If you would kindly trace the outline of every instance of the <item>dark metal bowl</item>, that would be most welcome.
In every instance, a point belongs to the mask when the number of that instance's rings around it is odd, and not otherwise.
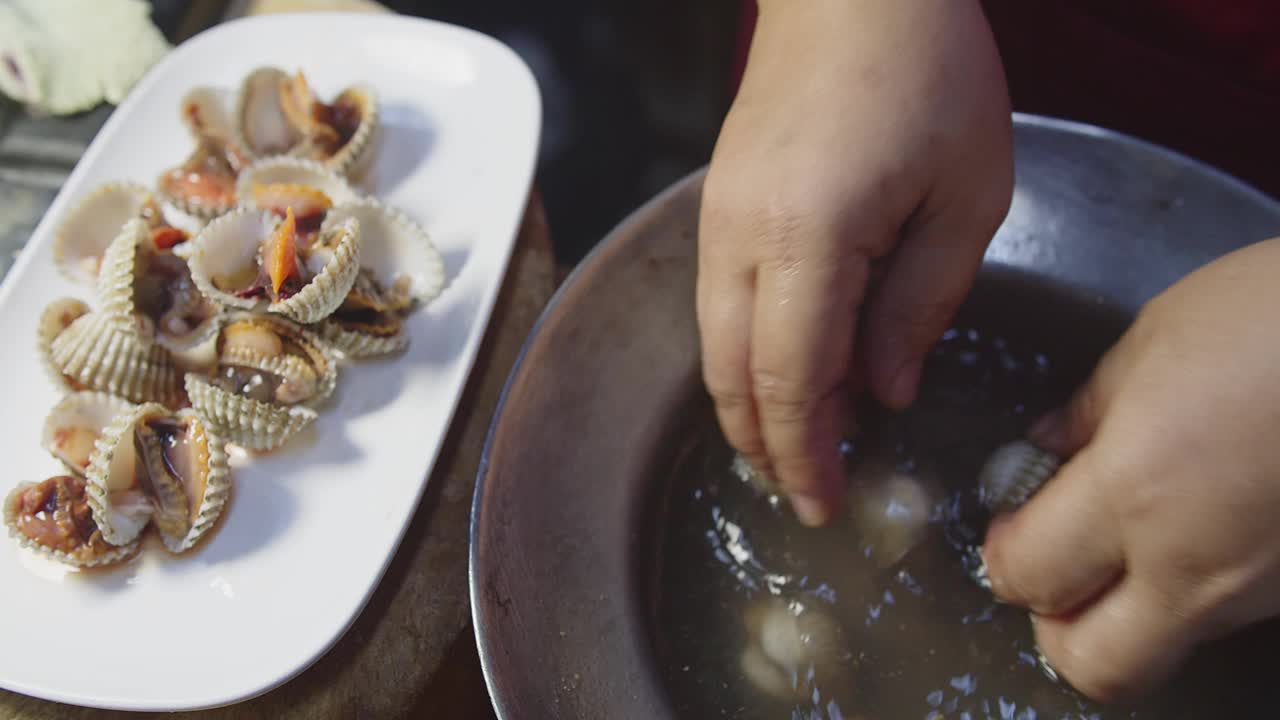
[[[697,221],[702,173],[686,178],[629,217],[581,264],[546,309],[512,374],[495,418],[479,474],[472,517],[471,596],[480,652],[491,695],[501,718],[662,718],[674,716],[653,651],[643,569],[651,564],[653,471],[700,393],[699,345],[694,308]],[[1108,307],[1127,319],[1148,299],[1184,275],[1222,253],[1280,234],[1280,204],[1218,171],[1158,147],[1094,127],[1023,115],[1015,116],[1017,179],[1012,209],[986,255],[982,276],[1002,274]],[[1111,334],[1116,329],[1067,327],[1073,332]]]

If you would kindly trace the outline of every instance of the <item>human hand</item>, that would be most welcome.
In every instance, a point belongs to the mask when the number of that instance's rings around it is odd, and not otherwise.
[[[987,244],[1007,211],[1012,187],[1011,115],[1001,66],[979,4],[971,0],[761,0],[759,20],[742,86],[723,127],[705,183],[701,213],[697,307],[703,346],[704,377],[728,441],[758,470],[780,482],[802,522],[824,524],[845,489],[837,448],[846,424],[850,393],[864,382],[854,355],[877,399],[898,409],[914,401],[923,357],[940,336],[972,284]],[[886,271],[873,292],[868,283],[875,260],[882,260]]]
[[[996,596],[1032,610],[1037,641],[1052,666],[1080,691],[1104,703],[1132,699],[1169,677],[1197,644],[1280,612],[1280,441],[1280,338],[1272,322],[1280,302],[1280,241],[1280,237],[1236,251],[1193,273],[1150,302],[1065,409],[1044,418],[1031,429],[1033,442],[1070,460],[1023,508],[994,520],[982,549]]]

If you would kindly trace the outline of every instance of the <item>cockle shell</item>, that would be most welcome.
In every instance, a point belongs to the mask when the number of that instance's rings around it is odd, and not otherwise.
[[[302,131],[293,125],[286,116],[281,106],[281,85],[288,80],[288,75],[282,70],[272,67],[264,67],[252,71],[243,81],[237,95],[233,118],[235,141],[249,153],[252,159],[286,154],[295,148],[303,139]]]
[[[989,458],[980,472],[978,480],[980,501],[992,512],[1012,511],[1026,503],[1059,468],[1060,458],[1025,441],[1016,441],[998,448]]]
[[[57,387],[67,390],[74,390],[73,385],[53,361],[51,347],[54,339],[70,326],[74,321],[90,312],[89,304],[75,298],[60,298],[49,304],[43,311],[38,321],[37,332],[37,351],[46,374]]]
[[[192,406],[232,442],[252,450],[272,450],[284,444],[290,437],[315,420],[318,415],[315,409],[332,395],[337,379],[337,360],[329,349],[309,330],[282,318],[237,314],[230,317],[223,333],[231,333],[245,323],[270,330],[282,343],[279,353],[256,352],[253,348],[226,347],[219,341],[220,362],[259,370],[283,377],[295,376],[300,367],[314,377],[314,390],[311,396],[295,404],[290,404],[253,398],[223,388],[206,376],[193,373],[187,375],[185,381]]]
[[[425,305],[438,297],[446,285],[445,269],[442,256],[422,227],[400,211],[375,199],[366,197],[334,208],[327,214],[323,227],[351,220],[358,221],[361,237],[361,273],[369,273],[382,288],[392,288],[401,277],[408,280],[408,304]],[[408,337],[402,327],[402,316],[411,308],[389,311],[380,323],[348,316],[342,306],[320,324],[319,332],[324,339],[349,358],[363,358],[400,351],[408,345]]]
[[[88,492],[95,519],[109,541],[136,537],[149,522],[155,525],[167,549],[178,554],[189,549],[215,524],[227,500],[230,488],[228,460],[225,450],[226,442],[194,411],[188,408],[174,413],[160,405],[149,403],[117,416],[106,429],[88,468]],[[173,430],[173,435],[162,435],[163,430]],[[166,453],[189,453],[171,456]]]
[[[106,251],[98,284],[101,315],[119,323],[125,329],[136,328],[141,340],[158,342],[169,351],[178,367],[192,369],[206,366],[212,362],[213,343],[223,318],[222,306],[202,295],[190,277],[186,260],[171,252],[157,250],[151,242],[147,226],[139,219],[127,223]],[[168,322],[165,317],[178,297],[185,298],[192,319],[200,319],[185,332],[175,332],[175,323]],[[165,309],[155,306],[155,292],[167,293],[171,306]],[[178,326],[185,327],[188,317],[179,317]],[[168,284],[156,285],[166,277],[170,278]]]
[[[225,213],[236,206],[234,187],[241,165],[248,161],[240,158],[241,152],[235,144],[211,137],[204,137],[197,141],[195,147],[180,164],[164,169],[156,179],[157,192],[167,202],[188,215],[202,222],[206,222]]]
[[[285,406],[264,402],[225,391],[213,385],[206,379],[194,373],[188,373],[185,377],[186,391],[193,405],[231,442],[249,450],[268,451],[276,449],[318,417],[317,410],[301,405]]]
[[[216,139],[225,142],[234,142],[235,132],[228,100],[223,91],[210,87],[200,86],[188,91],[180,103],[180,119],[191,134],[192,139],[197,141],[208,138]]]
[[[95,552],[73,554],[38,543],[22,531],[20,510],[24,493],[40,484],[25,482],[16,486],[4,499],[3,520],[6,527],[19,546],[56,561],[74,567],[95,567],[111,565],[124,561],[136,553],[139,545],[136,541],[119,546],[111,545],[100,538],[89,547]],[[69,476],[56,476],[45,481],[61,482],[64,490],[76,489],[87,490],[83,480]],[[68,508],[60,507],[53,512],[53,520],[61,525],[71,520]]]
[[[1013,512],[1030,500],[1059,469],[1061,458],[1022,439],[1002,446],[992,453],[980,471],[978,481],[980,502],[994,513]],[[972,547],[969,551],[974,558],[971,562],[971,578],[980,586],[989,591],[993,589],[980,545]],[[1060,677],[1037,645],[1035,653],[1037,667],[1051,680],[1057,682]]]
[[[368,167],[380,128],[380,117],[378,95],[370,85],[358,84],[345,89],[334,99],[333,104],[348,102],[357,108],[360,116],[360,121],[350,140],[331,156],[322,159],[323,164],[342,176],[359,177]],[[314,152],[304,145],[300,152]]]
[[[79,317],[53,339],[49,347],[49,362],[72,390],[98,390],[138,403],[154,401],[172,407],[181,406],[183,399],[182,390],[172,356],[163,346],[140,339],[136,331],[92,311]]]
[[[331,252],[318,272],[295,294],[286,299],[270,302],[264,298],[245,298],[218,288],[214,278],[248,276],[245,269],[257,267],[261,247],[278,222],[272,213],[244,208],[229,213],[208,224],[192,242],[188,262],[194,282],[206,296],[230,308],[275,313],[305,324],[314,323],[330,315],[342,302],[354,282],[359,269],[361,237],[357,223],[353,220],[338,223],[323,231],[317,244],[331,248]]]
[[[42,447],[62,462],[74,474],[83,477],[87,471],[95,445],[115,417],[131,410],[132,404],[122,398],[95,391],[84,391],[68,394],[53,407],[46,418],[43,428],[41,442]]]
[[[62,274],[69,279],[83,285],[93,285],[98,275],[105,251],[113,239],[117,237],[126,222],[141,217],[153,195],[145,186],[133,182],[110,182],[95,188],[68,211],[55,231],[53,250],[54,261]]]
[[[87,492],[96,523],[107,541],[117,545],[122,545],[135,541],[150,522],[154,507],[147,495],[147,488],[141,480],[139,459],[132,433],[138,422],[150,416],[164,415],[169,412],[164,406],[154,403],[143,403],[126,412],[115,415],[103,431],[90,460],[90,464],[86,472]]]
[[[288,184],[305,186],[319,190],[335,205],[341,205],[355,201],[362,196],[342,177],[319,162],[303,158],[288,156],[276,156],[257,160],[240,172],[237,184],[237,196],[242,207],[260,209],[255,202],[253,188],[258,185]]]

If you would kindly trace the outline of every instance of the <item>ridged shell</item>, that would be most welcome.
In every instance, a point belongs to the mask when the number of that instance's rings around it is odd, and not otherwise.
[[[186,389],[193,407],[221,434],[229,441],[250,450],[265,451],[276,449],[318,417],[316,410],[303,406],[284,406],[263,402],[225,391],[213,385],[199,375],[188,373],[185,378]]]
[[[351,329],[331,317],[320,322],[317,327],[320,337],[333,348],[349,359],[362,359],[392,354],[405,350],[409,343],[409,338],[402,326],[397,333],[390,335],[377,335]]]
[[[323,192],[335,206],[355,201],[361,196],[346,180],[319,162],[303,158],[287,156],[278,156],[257,160],[241,172],[237,184],[237,196],[241,206],[259,210],[253,198],[253,187],[258,184],[296,184],[315,188]]]
[[[52,341],[50,348],[50,360],[55,370],[67,378],[71,387],[76,390],[87,389],[105,392],[139,403],[152,401],[175,407],[183,403],[182,391],[172,357],[162,345],[141,341],[136,332],[101,317],[96,313],[89,313],[78,318]]]
[[[86,562],[61,551],[51,549],[35,542],[18,530],[18,501],[23,492],[37,483],[23,482],[16,487],[5,497],[3,512],[4,523],[10,535],[21,548],[33,551],[40,555],[73,567],[99,567],[115,564],[128,559],[137,552],[139,546],[136,541],[116,548]]]
[[[225,158],[227,154],[226,145],[219,141],[211,139],[206,139],[199,142],[183,162],[179,165],[167,168],[158,175],[156,181],[157,193],[165,202],[202,223],[207,222],[226,213],[236,206],[234,199],[219,198],[217,202],[198,201],[175,192],[170,188],[167,178],[173,173],[177,172],[200,157],[209,157],[208,153],[219,153]]]
[[[137,317],[143,313],[136,303],[136,288],[138,281],[147,274],[148,269],[139,265],[147,259],[147,253],[152,252],[149,229],[142,220],[134,220],[127,223],[106,251],[98,284],[100,315],[120,324],[126,330],[137,327]],[[187,369],[205,367],[212,363],[212,344],[223,322],[221,305],[206,308],[210,315],[185,335],[177,336],[164,332],[154,317],[149,328],[153,333],[142,341],[154,340],[171,352],[175,366]]]
[[[255,70],[245,77],[237,94],[233,118],[235,142],[254,158],[259,158],[285,154],[294,149],[302,139],[302,133],[288,122],[280,105],[280,85],[289,78],[285,71],[272,67],[263,67]]]
[[[52,408],[46,418],[42,431],[41,446],[59,460],[74,474],[83,477],[86,473],[93,446],[116,416],[131,411],[132,404],[119,397],[95,391],[83,391],[68,394]],[[67,430],[87,430],[93,438],[89,445],[89,452],[84,454],[85,464],[80,466],[67,456],[63,444],[67,440],[62,436]]]
[[[380,128],[380,117],[378,95],[372,87],[364,84],[360,84],[344,89],[334,101],[335,105],[341,97],[349,97],[361,109],[361,120],[350,140],[332,156],[323,160],[324,165],[340,175],[358,177],[366,170],[369,164]]]
[[[359,224],[361,239],[361,269],[370,272],[384,288],[392,286],[397,277],[404,275],[410,279],[410,294],[417,304],[427,304],[439,296],[447,283],[442,255],[422,227],[400,211],[369,196],[334,208],[327,215],[323,227],[355,219]],[[402,325],[394,332],[359,327],[343,321],[341,309],[319,324],[320,336],[348,358],[359,359],[399,352],[408,347],[409,339]]]
[[[245,313],[228,314],[226,328],[238,323],[247,322],[266,327],[301,351],[305,356],[305,362],[314,372],[316,383],[315,396],[301,404],[310,407],[317,407],[331,397],[336,387],[338,376],[338,360],[332,348],[310,329],[285,318]],[[245,353],[232,358],[235,363],[283,376],[289,376],[291,364],[281,356],[261,358],[255,358]],[[227,350],[220,348],[223,361],[227,360]],[[296,356],[284,356],[296,361]]]
[[[133,433],[137,424],[150,417],[167,415],[170,411],[157,403],[143,403],[128,412],[117,415],[104,430],[93,454],[87,472],[87,493],[96,523],[108,542],[121,545],[135,541],[151,520],[154,510],[144,488],[138,482],[139,459]]]
[[[411,294],[418,303],[427,304],[439,296],[445,288],[447,281],[443,257],[422,226],[401,211],[372,197],[365,197],[337,204],[326,216],[322,229],[329,229],[349,220],[356,220],[361,237],[360,266],[371,271],[384,287],[390,286],[398,275],[405,274],[410,278]]]
[[[1060,464],[1058,457],[1025,441],[1016,441],[998,448],[989,458],[980,472],[978,484],[981,502],[991,511],[1012,511],[1026,503],[1057,470]]]
[[[60,298],[52,302],[43,310],[38,322],[37,333],[37,351],[47,376],[59,388],[67,390],[75,389],[53,361],[51,347],[54,339],[70,326],[74,321],[90,312],[90,306],[77,298]]]
[[[54,260],[61,273],[70,280],[83,285],[93,285],[106,249],[127,221],[138,218],[152,194],[145,186],[132,182],[111,182],[95,188],[68,211],[55,232],[53,251]]]
[[[188,437],[188,442],[194,442],[198,461],[203,468],[203,478],[198,487],[198,503],[191,488],[184,486],[167,474],[162,461],[153,459],[157,464],[152,472],[153,501],[156,507],[152,520],[168,550],[174,553],[182,553],[194,546],[216,523],[224,508],[230,492],[228,457],[225,451],[227,442],[193,409],[185,409],[172,416],[178,421],[186,424],[195,437]],[[143,441],[144,446],[154,449],[154,442]]]
[[[194,88],[187,93],[180,102],[180,119],[191,134],[193,139],[198,141],[203,138],[215,138],[224,141],[232,141],[235,134],[231,113],[230,102],[225,92],[216,88],[202,86]]]
[[[354,282],[358,272],[361,241],[358,225],[353,221],[337,224],[324,232],[334,233],[332,256],[321,270],[299,292],[284,300],[270,303],[265,299],[242,298],[218,289],[211,278],[221,275],[234,275],[250,264],[256,265],[260,247],[275,226],[275,218],[269,212],[246,209],[230,212],[206,226],[192,242],[189,260],[193,280],[206,296],[228,307],[243,310],[265,310],[305,324],[315,323],[331,314],[342,302]]]

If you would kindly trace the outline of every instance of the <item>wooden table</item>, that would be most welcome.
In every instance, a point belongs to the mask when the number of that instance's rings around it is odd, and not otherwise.
[[[254,700],[215,710],[180,714],[176,717],[264,720],[343,718],[493,718],[477,657],[469,613],[467,556],[470,504],[483,443],[504,382],[532,325],[554,291],[557,276],[546,218],[535,190],[528,204],[511,264],[474,369],[421,504],[387,572],[364,611],[343,638],[318,663],[285,685]],[[9,720],[99,720],[134,717],[142,714],[93,710],[39,700],[0,690],[0,717]],[[193,658],[192,672],[200,672],[200,662]]]

